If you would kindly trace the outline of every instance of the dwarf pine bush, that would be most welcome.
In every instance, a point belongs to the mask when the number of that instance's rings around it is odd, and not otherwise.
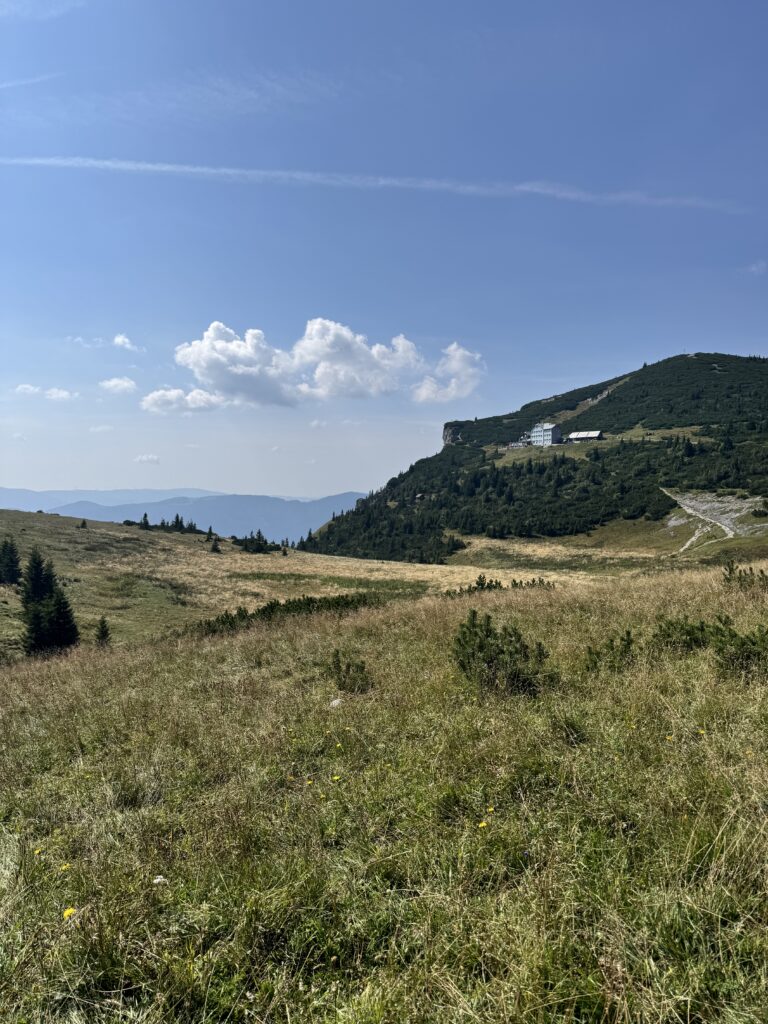
[[[742,569],[731,559],[726,564],[723,573],[723,584],[727,587],[745,591],[768,591],[768,574],[762,569],[756,570],[751,566]]]
[[[328,668],[328,674],[340,691],[348,693],[359,693],[366,692],[372,688],[373,683],[363,660],[346,658],[342,657],[340,650],[336,648],[333,653]]]
[[[505,624],[499,631],[494,625],[489,614],[481,616],[473,608],[454,638],[453,649],[454,661],[467,679],[478,687],[481,695],[491,693],[537,695],[547,675],[544,665],[550,654],[539,641],[530,646],[517,626]]]
[[[631,664],[635,659],[637,652],[636,638],[629,628],[621,633],[610,637],[601,645],[594,647],[590,645],[586,651],[585,666],[588,672],[596,672],[602,669],[612,672],[620,672]]]

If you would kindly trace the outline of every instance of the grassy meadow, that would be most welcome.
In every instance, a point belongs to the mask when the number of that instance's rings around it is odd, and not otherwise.
[[[67,529],[54,560],[68,576],[76,614],[87,579],[102,579],[102,600],[117,600],[98,566],[179,581],[184,563],[192,613],[230,605],[242,586],[265,595],[311,592],[300,575],[314,575],[328,593],[393,579],[397,600],[350,614],[284,618],[217,638],[166,637],[132,611],[113,650],[82,646],[66,657],[21,662],[0,670],[0,1020],[29,1024],[256,1022],[288,1024],[468,1024],[476,1022],[763,1022],[768,1004],[768,792],[766,675],[723,668],[712,649],[663,649],[652,642],[659,614],[710,622],[725,614],[742,634],[765,623],[767,591],[724,586],[722,569],[681,561],[670,571],[564,572],[551,575],[557,586],[446,597],[439,592],[473,578],[472,566],[410,566],[305,556],[208,555],[195,539],[141,534],[148,551],[123,558],[124,528],[95,526],[78,532],[66,522],[26,516],[25,544],[37,529]],[[536,696],[483,694],[456,669],[452,638],[472,607],[546,645],[552,674]],[[606,657],[589,672],[587,651],[629,630],[635,639],[631,658]],[[359,666],[362,685],[348,687],[332,670],[334,652]],[[81,560],[73,543],[104,544]],[[192,553],[173,561],[174,544]]]
[[[99,616],[107,616],[116,645],[153,638],[238,605],[252,609],[272,599],[284,599],[308,594],[319,596],[364,590],[397,596],[442,591],[471,583],[478,573],[475,565],[437,566],[349,559],[291,551],[285,557],[278,553],[249,555],[222,538],[220,554],[212,554],[203,536],[146,531],[117,524],[90,521],[84,530],[76,518],[0,510],[0,537],[14,535],[24,560],[31,547],[38,546],[45,556],[51,558],[71,600],[86,643],[92,638]],[[0,587],[0,642],[11,643],[23,634],[20,603],[15,590]]]

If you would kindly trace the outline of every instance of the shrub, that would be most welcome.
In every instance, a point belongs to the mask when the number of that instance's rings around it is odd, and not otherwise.
[[[729,623],[721,622],[713,628],[711,644],[719,667],[724,672],[737,672],[746,677],[751,677],[764,672],[768,666],[768,629],[761,626],[751,633],[739,634]]]
[[[588,646],[586,653],[586,670],[590,672],[596,672],[603,668],[611,672],[620,672],[635,660],[637,649],[636,640],[630,629],[628,629],[622,633],[608,638],[603,644],[596,647]]]
[[[366,669],[365,661],[343,658],[340,651],[337,647],[334,651],[327,669],[327,673],[334,682],[339,690],[348,693],[361,693],[366,692],[372,688],[373,684],[372,680]]]
[[[756,572],[751,565],[746,570],[740,567],[731,559],[726,564],[723,573],[723,582],[725,586],[741,590],[759,590],[768,591],[768,573],[761,569]]]
[[[540,577],[527,580],[512,579],[507,587],[498,579],[487,578],[484,574],[480,574],[474,583],[456,590],[449,590],[445,592],[445,596],[454,597],[469,595],[480,592],[537,588],[549,590],[555,589],[555,584]]]
[[[478,687],[481,695],[490,693],[536,695],[545,681],[553,676],[544,669],[549,653],[538,640],[531,646],[516,626],[508,624],[497,630],[488,614],[479,617],[476,610],[472,609],[454,638],[453,648],[454,660],[466,678]]]
[[[711,643],[717,627],[707,623],[703,619],[696,622],[689,621],[687,617],[675,618],[660,616],[657,620],[656,628],[649,641],[650,650],[665,651],[689,652],[708,647]],[[719,625],[729,625],[729,619],[718,619]]]

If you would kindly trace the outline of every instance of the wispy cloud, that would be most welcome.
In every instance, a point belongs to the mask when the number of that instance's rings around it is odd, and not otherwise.
[[[114,337],[113,342],[114,346],[134,353],[144,351],[143,349],[136,345],[123,333],[119,333]]]
[[[8,90],[30,86],[32,86],[43,83],[62,77],[61,73],[49,73],[31,77],[0,81],[0,91]]]
[[[145,125],[159,119],[193,122],[203,119],[249,117],[328,101],[338,95],[339,86],[326,76],[309,73],[266,73],[241,76],[200,76],[168,81],[157,81],[141,88],[103,90],[87,92],[49,92],[34,102],[4,113],[6,118],[41,124],[88,124],[117,123]]]
[[[160,463],[160,459],[158,455],[154,454],[139,454],[133,460],[134,462],[140,464],[151,464],[155,465]]]
[[[593,191],[562,183],[541,181],[503,182],[472,182],[442,178],[363,175],[350,173],[248,168],[69,156],[45,157],[0,157],[0,166],[107,172],[129,174],[171,176],[245,184],[257,186],[278,185],[364,190],[396,190],[442,193],[471,198],[501,200],[531,197],[598,206],[633,206],[637,207],[697,209],[727,213],[742,213],[744,209],[731,202],[684,195],[672,196],[655,195],[639,190]]]
[[[755,277],[760,277],[766,275],[768,272],[768,262],[764,259],[759,259],[745,267],[744,271],[748,274]]]
[[[13,17],[23,19],[29,19],[42,20],[62,15],[74,9],[85,5],[86,0],[0,0],[0,17]]]
[[[17,394],[29,396],[42,394],[47,399],[51,401],[68,401],[78,398],[80,394],[58,387],[50,387],[45,390],[38,386],[25,383],[16,386],[15,391]]]

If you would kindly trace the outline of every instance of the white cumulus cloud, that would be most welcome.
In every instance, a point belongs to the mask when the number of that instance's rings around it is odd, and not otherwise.
[[[227,404],[227,400],[224,396],[206,391],[202,389],[193,389],[187,393],[182,388],[160,388],[143,397],[141,407],[146,411],[154,413],[165,413],[177,411],[199,411],[215,408]]]
[[[69,391],[69,390],[57,387],[50,387],[45,392],[45,398],[52,401],[68,401],[78,397],[78,393]]]
[[[478,384],[482,370],[482,358],[455,343],[445,350],[437,366],[431,370],[414,343],[400,333],[387,344],[369,342],[367,337],[338,322],[317,317],[307,322],[303,336],[286,350],[270,345],[260,329],[247,329],[242,336],[221,322],[213,322],[199,339],[179,345],[174,356],[178,365],[190,371],[198,387],[190,391],[177,387],[164,387],[145,396],[141,404],[144,409],[154,413],[206,409],[229,404],[294,405],[306,400],[330,400],[338,398],[372,398],[396,392],[423,378],[412,394],[417,401],[444,401],[468,395]]]
[[[113,346],[129,351],[134,352],[144,351],[140,347],[134,344],[128,336],[123,333],[118,333],[113,340]]]
[[[15,388],[16,394],[29,395],[38,394],[42,391],[40,387],[28,384],[20,384]]]
[[[136,456],[133,460],[135,463],[144,464],[160,464],[160,457],[155,454],[141,454]]]
[[[427,375],[413,390],[413,399],[419,403],[437,402],[445,402],[469,396],[477,387],[485,368],[480,354],[472,352],[455,342],[443,350],[443,357],[438,363],[432,375]]]
[[[99,382],[99,387],[104,390],[112,394],[127,394],[136,390],[136,382],[130,377],[124,376],[106,379]]]

